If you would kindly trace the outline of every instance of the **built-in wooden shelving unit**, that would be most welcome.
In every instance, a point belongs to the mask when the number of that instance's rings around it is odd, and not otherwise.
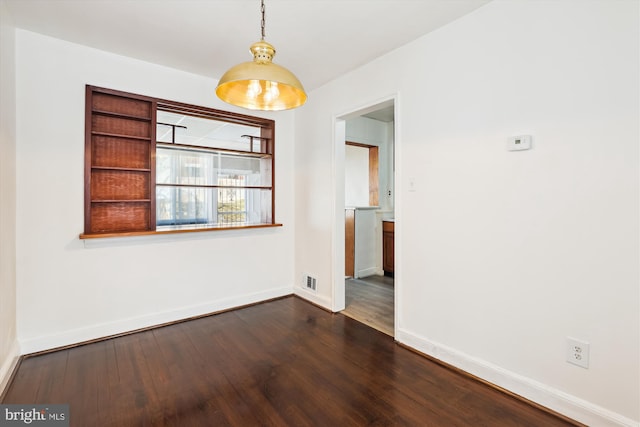
[[[148,231],[155,229],[155,208],[152,193],[155,189],[155,164],[153,158],[155,139],[155,109],[152,100],[141,97],[137,98],[123,95],[119,92],[87,86],[87,125],[85,140],[85,173],[87,177],[85,187],[85,234],[95,234],[119,232]]]

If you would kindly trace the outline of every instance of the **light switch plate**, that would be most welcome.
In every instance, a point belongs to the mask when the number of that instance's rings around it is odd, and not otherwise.
[[[530,135],[521,135],[519,136],[514,136],[509,138],[507,144],[507,151],[516,151],[527,150],[531,148],[532,136]]]

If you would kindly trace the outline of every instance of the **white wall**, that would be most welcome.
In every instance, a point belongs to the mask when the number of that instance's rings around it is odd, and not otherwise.
[[[375,209],[355,209],[355,231],[354,276],[356,278],[366,277],[376,274],[380,274],[382,257],[378,257],[378,249],[380,237],[382,233],[380,221],[377,217]]]
[[[228,110],[233,109],[215,98],[215,80],[103,52],[25,31],[17,30],[17,244],[18,334],[24,353],[63,345],[291,293],[293,284],[292,260],[293,256],[293,112],[265,115],[276,120],[276,219],[283,227],[242,231],[238,230],[150,237],[79,240],[78,235],[83,231],[84,97],[85,85],[89,84],[167,99]]]
[[[393,122],[384,122],[366,117],[352,117],[345,121],[346,127],[346,140],[350,142],[355,142],[378,147],[379,165],[379,206],[382,211],[393,211]],[[349,190],[347,186],[345,196],[346,204],[350,205],[348,194]],[[347,175],[349,171],[348,158],[347,156],[345,168]],[[344,177],[347,184],[349,179],[348,175]],[[368,191],[367,194],[367,202],[364,206],[368,206]]]
[[[15,104],[15,29],[10,20],[10,15],[3,0],[0,4],[0,164],[0,395],[3,390],[16,363],[19,352],[16,329],[16,236],[15,232],[16,218],[16,153]]]
[[[369,206],[369,149],[365,147],[346,145],[345,148],[345,205],[353,207],[364,206]]]
[[[640,419],[639,170],[639,13],[637,1],[496,1],[311,93],[307,105],[296,114],[296,130],[306,141],[296,149],[296,272],[314,272],[319,279],[314,301],[332,306],[335,273],[341,262],[326,254],[338,252],[341,221],[335,210],[342,194],[339,170],[342,165],[334,130],[335,117],[396,95],[396,256],[397,310],[396,339],[591,425],[636,425]],[[568,335],[591,343],[591,362],[588,370],[565,363],[565,339]],[[507,137],[525,133],[535,136],[532,151],[506,152]],[[407,191],[413,179],[416,192]],[[327,179],[327,171],[333,171],[335,179]]]

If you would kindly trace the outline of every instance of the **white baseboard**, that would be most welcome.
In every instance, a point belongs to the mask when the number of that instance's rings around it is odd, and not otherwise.
[[[284,287],[256,293],[237,296],[164,312],[150,314],[122,320],[75,329],[56,334],[20,340],[20,348],[23,355],[84,342],[166,323],[234,308],[292,294],[292,287]]]
[[[295,295],[296,295],[315,304],[324,308],[332,312],[332,306],[331,299],[327,297],[321,296],[313,292],[306,289],[307,288],[296,287],[294,290]]]
[[[378,273],[378,269],[376,267],[373,267],[365,269],[361,270],[358,270],[355,275],[356,278],[368,277],[369,276],[375,275]]]
[[[5,389],[8,385],[11,377],[18,362],[20,354],[20,349],[19,344],[17,338],[12,344],[6,357],[4,361],[0,367],[0,395],[2,395]]]
[[[477,358],[473,357],[454,349],[404,330],[398,327],[395,339],[401,343],[500,387],[570,418],[590,426],[640,427],[640,423],[577,397],[548,386],[526,377],[519,375]]]

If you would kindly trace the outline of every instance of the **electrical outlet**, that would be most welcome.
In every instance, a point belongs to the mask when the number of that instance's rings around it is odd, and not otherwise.
[[[566,352],[567,362],[588,369],[589,363],[589,348],[590,344],[586,342],[575,339],[576,338],[567,337],[567,354]]]

